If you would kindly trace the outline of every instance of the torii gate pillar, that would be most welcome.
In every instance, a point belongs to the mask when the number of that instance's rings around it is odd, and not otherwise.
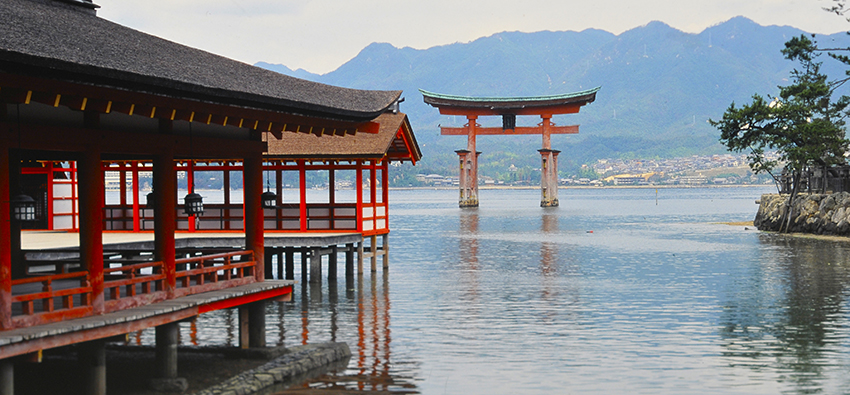
[[[468,122],[466,126],[468,139],[468,146],[466,150],[456,150],[459,157],[459,207],[463,208],[479,206],[478,193],[478,158],[481,152],[476,151],[476,127],[478,126],[476,122],[478,117],[474,115],[467,116]]]
[[[551,149],[551,141],[550,137],[552,126],[551,119],[552,115],[546,114],[540,116],[542,121],[540,125],[540,129],[542,137],[542,149],[538,150],[541,155],[541,207],[559,207],[558,192],[558,183],[559,179],[558,172],[557,157],[560,151]]]
[[[557,157],[560,151],[548,149],[541,149],[537,151],[540,152],[542,158],[541,173],[541,207],[559,207],[558,192],[558,183],[559,179],[558,174]]]

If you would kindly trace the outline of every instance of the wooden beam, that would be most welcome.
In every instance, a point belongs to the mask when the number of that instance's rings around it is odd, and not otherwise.
[[[582,102],[565,105],[555,106],[529,107],[513,109],[496,109],[473,107],[439,107],[440,114],[447,115],[466,116],[470,115],[479,116],[500,116],[504,114],[524,115],[561,114],[569,114],[578,113],[581,107],[587,103]]]
[[[111,130],[101,130],[108,134],[108,138],[100,140],[103,154],[127,154],[148,155],[169,147],[173,147],[178,157],[188,155],[190,151],[199,157],[234,158],[241,156],[246,152],[263,151],[263,142],[240,139],[233,139],[193,136],[191,149],[189,142],[189,136],[147,133],[139,133]],[[25,149],[37,149],[51,151],[72,151],[83,152],[87,150],[87,145],[92,137],[91,130],[83,128],[73,128],[44,125],[22,124],[21,147]],[[9,130],[18,126],[15,122],[0,122],[0,130]]]
[[[2,347],[4,358],[36,352],[40,350],[65,346],[93,340],[106,338],[133,332],[168,323],[178,321],[198,315],[198,306],[160,315],[149,318],[78,331],[72,332],[66,334],[26,341],[12,344]]]
[[[514,129],[508,129],[504,130],[498,127],[476,127],[476,135],[539,135],[543,133],[542,127],[538,126],[536,127],[518,127]],[[579,125],[569,125],[567,126],[549,126],[549,134],[577,134],[579,131]],[[441,135],[447,135],[466,136],[468,132],[466,127],[441,127]]]
[[[225,126],[227,121],[229,118],[228,116],[220,114],[210,114],[208,119],[207,124],[212,124],[216,125]]]
[[[63,105],[76,110],[89,110],[105,113],[115,112],[152,118],[156,117],[171,120],[186,120],[188,114],[195,113],[193,121],[267,131],[271,131],[279,125],[285,125],[279,130],[308,132],[324,129],[324,134],[335,134],[334,130],[342,130],[344,134],[352,134],[356,132],[377,133],[381,129],[377,123],[345,121],[293,114],[274,110],[212,103],[189,99],[151,94],[77,83],[16,75],[0,72],[0,99],[8,103],[29,103],[34,101],[53,106]],[[276,125],[269,129],[272,124]]]
[[[0,99],[8,103],[21,104],[25,102],[27,97],[28,91],[24,89],[20,88],[11,87],[3,86],[0,90]]]

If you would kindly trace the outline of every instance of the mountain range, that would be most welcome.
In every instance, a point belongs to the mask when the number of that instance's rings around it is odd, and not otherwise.
[[[791,37],[809,33],[790,26],[762,26],[744,17],[736,17],[695,34],[682,32],[661,22],[652,22],[617,35],[596,29],[580,31],[502,32],[466,43],[457,43],[424,49],[398,48],[386,43],[374,43],[334,71],[320,75],[300,69],[294,71],[283,65],[260,62],[258,66],[304,79],[351,88],[404,90],[402,109],[409,117],[424,155],[422,164],[431,172],[457,171],[454,150],[466,147],[465,137],[440,136],[438,125],[463,126],[465,119],[440,115],[436,109],[425,104],[418,89],[447,94],[478,96],[530,96],[566,93],[600,86],[596,101],[582,108],[579,114],[555,117],[556,124],[580,124],[580,134],[553,136],[552,147],[563,151],[560,157],[561,170],[574,168],[601,158],[638,158],[675,157],[726,152],[718,142],[719,132],[708,124],[708,119],[719,119],[730,103],[747,103],[753,94],[774,95],[778,93],[777,86],[786,84],[794,63],[785,59],[780,51]],[[478,138],[478,148],[482,153],[482,174],[486,174],[486,163],[513,164],[534,166],[539,160],[540,136],[487,136]],[[815,36],[821,47],[850,47],[850,35],[840,33]],[[825,71],[832,77],[843,77],[845,69],[827,56],[822,56]],[[487,117],[478,121],[487,126],[501,125],[498,117]],[[517,123],[530,125],[540,121],[531,117],[518,117]]]

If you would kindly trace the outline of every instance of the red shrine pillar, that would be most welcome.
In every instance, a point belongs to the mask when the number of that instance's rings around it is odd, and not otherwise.
[[[11,240],[12,236],[10,199],[12,195],[10,192],[10,174],[9,145],[4,139],[0,139],[0,330],[10,329],[12,324],[12,300],[11,289],[12,271],[11,267],[12,263],[12,255]]]
[[[256,263],[254,275],[256,281],[264,281],[264,213],[261,196],[263,192],[263,160],[261,152],[257,152],[245,156],[243,163],[243,201],[245,224],[245,238],[246,249],[253,251]]]
[[[479,207],[478,190],[478,157],[481,153],[476,151],[477,115],[467,115],[468,122],[467,125],[468,145],[467,150],[461,150],[457,151],[460,161],[459,187],[460,191],[459,203],[459,207]]]
[[[164,289],[167,293],[169,299],[174,297],[174,292],[176,288],[176,274],[175,237],[177,213],[177,205],[176,201],[177,190],[176,173],[174,163],[174,152],[169,150],[154,157],[153,164],[154,221],[154,258],[162,262],[162,272],[166,275]]]
[[[541,119],[542,149],[538,150],[541,155],[541,207],[559,207],[558,192],[558,175],[557,156],[560,151],[551,149],[550,131],[551,125],[551,114],[542,114]]]
[[[263,159],[261,150],[244,155],[243,161],[243,205],[246,249],[253,251],[255,263],[254,272],[254,281],[261,282],[265,280],[264,215],[264,210],[262,206],[263,180]],[[261,348],[266,347],[265,327],[265,312],[266,300],[261,300],[246,305],[240,306],[238,310],[240,326],[240,348]]]
[[[86,267],[88,271],[88,278],[92,291],[91,297],[94,314],[102,314],[104,310],[104,301],[103,272],[104,268],[102,228],[104,190],[102,164],[99,147],[92,147],[83,153],[81,159],[78,163],[79,189],[80,229],[79,235],[80,243],[80,255],[81,265]]]

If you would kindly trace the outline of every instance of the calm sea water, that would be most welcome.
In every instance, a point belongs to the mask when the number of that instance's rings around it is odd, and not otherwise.
[[[625,189],[561,189],[561,208],[540,209],[538,190],[482,190],[480,209],[458,209],[456,191],[392,191],[391,196],[390,268],[346,283],[340,266],[340,282],[318,286],[298,284],[294,301],[269,305],[268,342],[287,346],[332,340],[348,342],[354,355],[347,369],[315,380],[304,386],[395,393],[452,394],[547,394],[558,393],[661,394],[769,394],[850,393],[850,301],[850,243],[779,236],[719,222],[751,221],[757,209],[754,200],[771,188],[708,188],[700,189]],[[235,313],[206,314],[181,329],[183,343],[235,344]],[[141,336],[140,341],[151,342],[152,333]]]

